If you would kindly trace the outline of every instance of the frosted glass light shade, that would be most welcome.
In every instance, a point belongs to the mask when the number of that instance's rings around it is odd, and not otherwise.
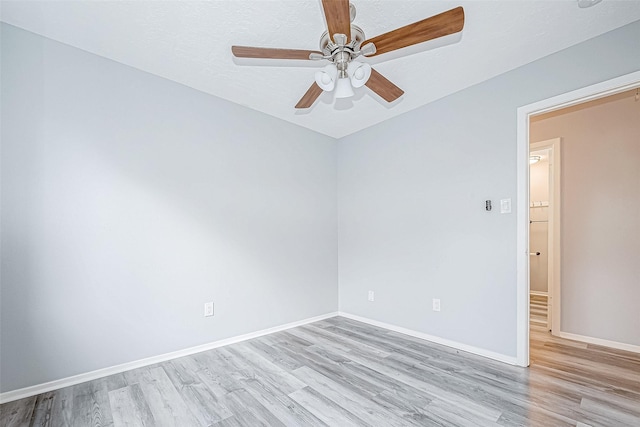
[[[315,73],[315,80],[319,87],[326,91],[332,91],[336,85],[337,75],[337,67],[333,64],[329,64],[320,70]]]
[[[336,85],[336,89],[335,98],[347,98],[353,96],[354,92],[349,78],[338,78]]]
[[[354,61],[350,63],[349,62],[347,72],[350,78],[352,86],[356,88],[362,87],[368,80],[371,74],[371,68],[370,64]]]

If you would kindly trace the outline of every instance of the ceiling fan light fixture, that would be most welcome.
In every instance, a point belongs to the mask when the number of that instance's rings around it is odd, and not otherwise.
[[[367,64],[351,63],[360,56],[368,57],[388,53],[462,31],[464,27],[465,16],[463,7],[459,6],[449,10],[367,39],[361,28],[353,24],[355,16],[355,7],[347,0],[321,0],[327,30],[320,36],[319,51],[310,50],[244,46],[231,46],[232,54],[238,58],[251,58],[305,60],[329,60],[331,64],[315,73],[315,80],[295,106],[296,109],[304,109],[312,107],[323,91],[336,91],[336,99],[354,96],[354,89],[365,85],[389,104],[393,102],[403,95],[405,92]],[[575,0],[579,2],[598,2],[602,0]]]
[[[349,78],[339,78],[336,83],[336,87],[335,98],[348,98],[353,96],[354,92]]]
[[[355,88],[361,87],[367,82],[371,75],[371,67],[369,64],[356,61],[351,61],[348,65],[347,71],[351,81],[352,86]]]
[[[334,64],[329,64],[320,70],[315,73],[315,80],[319,87],[325,91],[332,91],[336,85],[337,75],[337,69]]]

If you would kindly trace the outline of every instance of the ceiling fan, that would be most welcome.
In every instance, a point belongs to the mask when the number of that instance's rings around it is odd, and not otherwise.
[[[239,46],[231,46],[234,57],[247,58],[309,60],[327,60],[331,63],[315,73],[315,81],[295,106],[298,110],[311,107],[323,91],[335,91],[336,98],[345,98],[353,95],[353,87],[366,86],[388,102],[393,102],[405,92],[368,65],[356,60],[359,56],[372,57],[437,38],[456,33],[462,30],[464,25],[464,11],[461,6],[442,13],[396,29],[367,40],[362,29],[352,23],[355,17],[355,7],[346,0],[321,0],[328,29],[320,38],[320,51]]]

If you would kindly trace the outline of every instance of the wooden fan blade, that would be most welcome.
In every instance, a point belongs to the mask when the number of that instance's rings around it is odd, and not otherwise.
[[[332,42],[336,33],[345,34],[347,38],[347,42],[349,42],[351,35],[351,26],[350,17],[349,0],[322,0],[323,8],[327,24],[329,37]]]
[[[365,84],[367,87],[376,93],[381,97],[388,102],[392,102],[397,99],[404,94],[404,91],[387,79],[381,74],[372,68],[370,77]]]
[[[305,50],[289,49],[267,48],[243,46],[232,46],[232,52],[234,56],[242,58],[252,58],[277,59],[309,60],[309,54],[316,53],[322,55],[322,53],[318,51]]]
[[[322,94],[323,90],[319,87],[317,83],[314,82],[303,96],[298,102],[295,107],[297,109],[303,109],[311,107],[319,96]]]
[[[380,35],[365,41],[361,45],[372,42],[376,48],[376,53],[368,56],[375,56],[444,36],[458,32],[462,30],[464,26],[464,11],[462,7],[458,7],[448,11]]]

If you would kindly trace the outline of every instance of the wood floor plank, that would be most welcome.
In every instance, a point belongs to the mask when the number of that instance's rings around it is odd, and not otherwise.
[[[261,427],[270,427],[258,419],[249,411],[242,411],[239,413],[231,417],[225,419],[213,425],[217,427],[246,427],[250,426]]]
[[[37,396],[37,400],[33,412],[32,419],[29,426],[51,426],[52,412],[56,395],[55,391],[50,391]]]
[[[245,425],[251,425],[246,417],[259,421],[261,425],[276,427],[285,427],[285,425],[271,412],[257,400],[245,389],[238,389],[226,395],[227,405],[236,415],[240,417],[239,421]]]
[[[74,387],[67,387],[54,391],[53,404],[51,410],[51,416],[50,414],[51,423],[57,426],[65,427],[69,427],[73,426],[73,407]]]
[[[140,388],[139,384],[132,385],[114,390],[108,393],[114,426],[118,427],[121,426],[133,427],[154,426],[155,422],[154,418]]]
[[[489,420],[485,417],[480,415],[477,411],[469,411],[464,406],[460,406],[444,400],[434,399],[427,408],[424,409],[430,414],[437,416],[450,422],[457,426],[480,427],[494,427],[498,426],[497,420],[499,417],[495,421]]]
[[[341,406],[336,404],[311,388],[307,387],[297,391],[290,394],[290,397],[316,416],[329,426],[342,426],[346,427],[357,426],[368,426],[365,422],[352,413],[345,409]]]
[[[18,427],[29,426],[32,419],[36,402],[40,396],[33,396],[28,398],[18,400],[4,404],[0,408],[0,426],[5,427]]]
[[[96,380],[103,383],[106,389],[107,393],[117,389],[122,388],[128,386],[125,376],[122,372],[117,374],[112,375]]]
[[[276,346],[277,342],[272,342],[260,340],[251,340],[248,344],[261,354],[261,356],[266,358],[271,362],[281,368],[289,372],[298,368],[304,365],[300,361],[290,357],[283,353],[277,350]]]
[[[198,370],[199,366],[190,358],[182,358],[166,363],[162,366],[173,385],[182,397],[186,405],[198,421],[200,425],[210,425],[218,422],[233,415],[231,412],[216,394],[202,381],[198,375]]]
[[[158,366],[153,366],[138,370],[138,383],[147,403],[156,422],[163,425],[174,425],[179,426],[198,425],[197,421],[186,405],[183,398],[173,385],[162,367]]]
[[[273,339],[278,343],[292,343],[297,345],[303,347],[314,345],[314,343],[292,335],[290,334],[291,328],[287,330],[278,332],[272,335],[270,338]]]
[[[397,414],[397,415],[413,425],[426,426],[454,426],[456,425],[432,413],[425,409],[432,400],[427,398],[425,403],[421,402],[418,404],[412,403],[416,401],[416,395],[410,396],[407,400],[407,395],[385,390],[372,398],[371,400],[382,407]]]
[[[230,368],[218,357],[219,351],[215,350],[192,355],[193,359],[197,362],[198,368],[196,373],[201,382],[204,384],[219,398],[236,389],[237,385],[228,374],[235,371]]]
[[[74,388],[73,415],[73,425],[78,427],[89,426],[97,427],[108,426],[113,426],[113,421],[106,384],[101,381],[93,381],[80,384]]]

